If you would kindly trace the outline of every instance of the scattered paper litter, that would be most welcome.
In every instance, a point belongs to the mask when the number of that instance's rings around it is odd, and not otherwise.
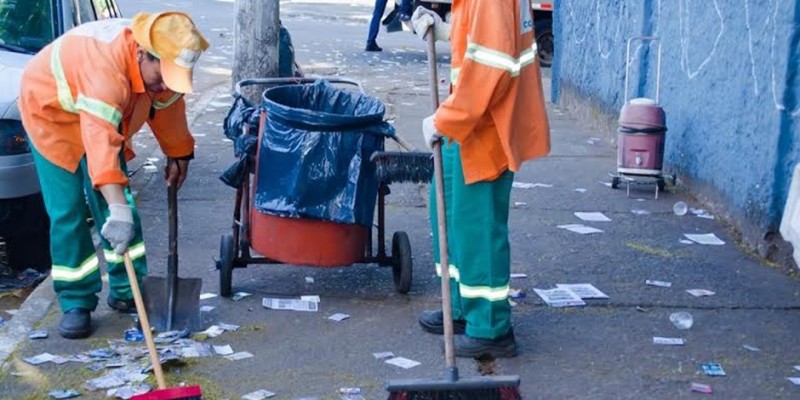
[[[694,242],[690,240],[684,239],[680,239],[679,241],[680,243],[689,245],[694,244]]]
[[[553,185],[551,184],[537,183],[532,183],[520,182],[516,181],[512,183],[512,187],[514,188],[523,189],[530,189],[538,187],[549,188],[553,187]]]
[[[653,344],[666,345],[684,345],[684,339],[680,338],[675,338],[657,337],[653,337]]]
[[[586,304],[580,297],[573,292],[567,289],[557,287],[552,289],[540,289],[534,288],[534,290],[549,306],[554,307],[582,306]]]
[[[510,278],[514,279],[521,278],[527,278],[527,274],[523,273],[511,273],[510,276]]]
[[[231,346],[229,345],[225,345],[221,346],[213,346],[214,352],[218,355],[226,356],[229,355],[234,354],[234,352]]]
[[[746,344],[742,346],[742,347],[750,351],[755,352],[759,352],[760,350],[760,349],[756,347],[751,345]],[[795,366],[796,369],[800,370],[799,366]]]
[[[204,305],[205,306],[201,306],[200,309],[201,312],[209,312],[215,309],[215,307],[214,306]]]
[[[402,357],[395,357],[385,361],[386,363],[398,366],[405,369],[409,369],[421,364],[419,362]]]
[[[45,330],[34,330],[29,333],[28,336],[31,339],[43,339],[48,337],[48,332]]]
[[[698,214],[697,217],[707,219],[713,220],[716,218],[713,215],[709,214]]]
[[[320,303],[321,300],[319,296],[317,295],[304,295],[300,297],[300,300],[318,303]]]
[[[703,371],[706,375],[711,376],[727,376],[723,368],[722,368],[721,364],[713,362],[708,362],[701,365]]]
[[[242,400],[261,400],[273,397],[277,394],[263,389],[253,392],[249,393],[241,397]]]
[[[115,397],[127,400],[139,395],[145,394],[151,391],[153,389],[147,384],[142,383],[140,384],[131,384],[121,387],[107,390],[106,395],[108,397]]]
[[[308,276],[306,277],[305,278],[305,282],[309,284],[313,284],[315,281],[313,277]]]
[[[690,240],[699,244],[708,245],[723,245],[726,243],[720,239],[713,233],[706,234],[684,234],[684,236]]]
[[[692,392],[696,392],[700,393],[711,394],[713,393],[713,389],[710,385],[692,382],[690,387]]]
[[[238,301],[244,298],[252,295],[251,293],[243,292],[237,292],[232,296],[232,300],[237,301]]]
[[[791,381],[794,385],[800,385],[800,377],[787,377],[787,379]]]
[[[235,331],[239,329],[239,326],[237,325],[223,323],[219,322],[221,323],[218,323],[218,327],[224,331]]]
[[[350,315],[341,313],[338,313],[331,315],[328,319],[340,322],[346,319],[350,318]]]
[[[588,190],[585,188],[575,188],[574,191],[576,192],[583,193],[584,193]]]
[[[514,207],[520,207],[527,206],[527,203],[525,202],[514,202]]]
[[[574,212],[574,215],[584,221],[597,222],[609,222],[612,220],[606,216],[601,212]]]
[[[685,291],[687,292],[693,296],[698,297],[710,296],[715,295],[715,292],[709,290],[703,289],[690,289]]]
[[[244,351],[245,352],[240,352],[232,354],[225,356],[225,358],[232,361],[236,361],[248,358],[254,357],[254,355],[248,352]]]
[[[393,358],[394,356],[393,352],[376,352],[378,353],[373,353],[373,355],[377,360]]]
[[[570,224],[568,225],[560,225],[556,227],[560,228],[565,229],[576,233],[583,234],[601,233],[605,231],[599,229],[587,226],[580,224]]]
[[[39,365],[54,360],[57,356],[53,355],[49,353],[43,353],[38,355],[24,359],[24,361],[32,365]]]
[[[212,325],[204,331],[200,332],[200,334],[204,334],[208,336],[213,338],[218,336],[225,332],[225,330],[220,327],[216,325]]]
[[[526,295],[522,290],[510,288],[508,296],[511,298],[516,299],[521,299],[526,297]]]
[[[344,388],[340,388],[339,393],[345,395],[357,395],[361,393],[361,389],[356,387],[342,387]]]
[[[154,165],[151,163],[146,163],[142,165],[143,170],[147,173],[156,173],[158,170],[158,168]]]
[[[204,300],[212,298],[217,297],[217,294],[211,293],[204,293],[199,296],[200,300]]]
[[[17,315],[17,314],[19,310],[17,309],[8,309],[4,311],[9,315],[13,316]]]
[[[656,280],[651,280],[649,279],[645,281],[646,285],[652,286],[663,287],[668,288],[672,286],[671,282],[662,281]]]
[[[68,399],[78,397],[82,394],[72,389],[61,389],[59,390],[54,390],[49,392],[48,394],[51,398],[56,399]]]
[[[612,186],[611,182],[602,181],[598,181],[598,183],[605,186],[610,187]]]
[[[581,284],[557,284],[556,287],[559,288],[566,289],[572,292],[582,299],[608,299],[609,297],[591,284],[587,283]]]
[[[262,306],[269,309],[278,310],[290,310],[294,311],[317,312],[318,310],[318,303],[304,300],[294,299],[262,298]]]
[[[631,212],[632,213],[635,215],[647,215],[651,214],[651,212],[647,210],[641,209],[632,209]]]
[[[107,374],[100,377],[89,380],[86,381],[85,386],[87,390],[94,391],[102,389],[108,389],[125,385],[126,383],[124,380],[112,374]]]

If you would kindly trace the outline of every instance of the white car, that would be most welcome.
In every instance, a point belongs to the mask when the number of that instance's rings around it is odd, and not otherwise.
[[[44,207],[35,168],[26,135],[20,120],[18,101],[21,75],[26,65],[36,53],[67,30],[82,23],[102,19],[121,16],[115,0],[0,0],[0,236],[5,244],[5,259],[0,260],[17,271],[32,268],[43,271],[51,267],[49,244],[49,222]]]

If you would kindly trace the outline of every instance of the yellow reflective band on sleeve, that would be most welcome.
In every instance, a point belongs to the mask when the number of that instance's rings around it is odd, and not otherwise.
[[[122,113],[114,107],[100,100],[87,97],[82,94],[79,94],[76,105],[76,109],[80,112],[81,111],[86,112],[110,123],[112,126],[117,127],[122,119]]]
[[[455,85],[457,82],[460,71],[460,68],[453,68],[452,70],[451,68],[450,78],[451,84]]]
[[[505,53],[473,43],[469,43],[466,51],[465,58],[487,66],[509,72],[513,76],[518,76],[522,68],[533,63],[536,58],[537,45],[534,43],[530,49],[527,49],[521,53],[519,59]]]
[[[179,93],[175,93],[170,99],[163,103],[157,101],[153,101],[153,108],[157,110],[166,108],[170,106],[183,96],[183,94]]]
[[[57,88],[57,96],[62,108],[67,112],[76,113],[77,109],[68,83],[64,71],[60,57],[61,39],[57,39],[53,44],[53,48],[51,54],[51,72],[53,73]]]
[[[460,274],[457,267],[455,265],[451,264],[450,264],[448,271],[451,279],[453,279],[456,281],[460,281]],[[435,265],[437,276],[441,277],[441,265],[440,263],[436,263]]]
[[[97,255],[95,254],[88,258],[77,268],[70,268],[66,266],[57,265],[53,265],[51,275],[55,281],[62,281],[73,282],[81,280],[94,272],[98,270],[99,261]]]
[[[459,286],[460,295],[465,298],[478,299],[484,299],[490,301],[506,301],[509,293],[509,286],[507,285],[502,287],[494,288],[483,286],[470,286],[460,283]]]
[[[145,255],[145,250],[144,243],[140,241],[140,243],[133,245],[128,248],[128,252],[131,258],[131,260],[135,260]],[[122,263],[124,259],[123,255],[117,255],[114,251],[104,250],[104,256],[107,263]]]

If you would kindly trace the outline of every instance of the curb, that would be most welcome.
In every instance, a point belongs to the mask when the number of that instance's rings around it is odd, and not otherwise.
[[[37,323],[43,319],[56,298],[56,294],[53,288],[52,277],[48,275],[25,300],[20,307],[17,314],[6,323],[0,330],[0,371],[6,371],[10,366],[8,359],[22,341],[27,339],[29,333]],[[212,85],[206,89],[205,93],[197,100],[187,112],[187,121],[191,127],[201,113],[213,100],[216,96],[223,92],[222,87],[228,82],[227,80]]]

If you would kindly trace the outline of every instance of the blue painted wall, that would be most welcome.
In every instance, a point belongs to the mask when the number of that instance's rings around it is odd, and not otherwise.
[[[661,38],[662,50],[660,101],[667,115],[668,129],[665,152],[665,168],[705,187],[713,187],[732,216],[744,218],[750,224],[767,232],[777,230],[787,194],[793,165],[800,162],[800,76],[800,4],[795,0],[558,0],[554,17],[556,55],[552,71],[554,103],[567,94],[586,98],[593,106],[616,116],[623,103],[626,41],[631,36],[654,35]],[[653,97],[656,84],[656,45],[637,41],[631,49],[630,97]]]

